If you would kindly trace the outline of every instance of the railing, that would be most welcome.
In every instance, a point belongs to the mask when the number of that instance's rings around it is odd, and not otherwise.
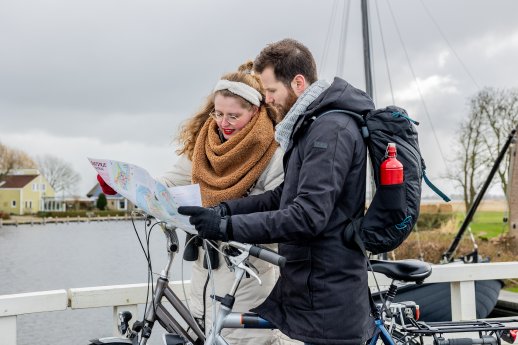
[[[0,296],[0,332],[2,340],[2,345],[16,345],[16,320],[18,315],[24,314],[74,309],[105,307],[113,307],[113,320],[114,334],[117,334],[117,317],[119,310],[128,310],[135,313],[138,305],[146,302],[147,284],[135,284],[133,285],[125,285],[79,288],[8,295]],[[518,278],[518,262],[462,264],[434,265],[432,275],[426,279],[427,283],[451,282],[451,294],[452,316],[453,320],[468,320],[476,318],[475,287],[475,280],[509,279]],[[170,282],[171,287],[180,298],[183,297],[182,282]],[[382,275],[376,275],[379,285],[389,285],[391,281]],[[190,281],[185,281],[185,291],[189,291],[188,285]],[[374,281],[370,276],[369,285],[374,286]]]

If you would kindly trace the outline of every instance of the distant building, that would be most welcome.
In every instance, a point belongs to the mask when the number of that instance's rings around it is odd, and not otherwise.
[[[0,210],[8,214],[20,215],[29,214],[33,214],[45,210],[45,200],[52,199],[55,195],[55,191],[45,178],[37,169],[20,169],[11,171],[0,180]]]
[[[91,198],[82,197],[76,196],[70,195],[72,196],[65,196],[45,197],[44,202],[45,206],[43,210],[53,212],[51,211],[63,212],[63,211],[92,210],[95,206],[95,201]]]
[[[118,210],[131,211],[137,208],[132,203],[120,194],[114,195],[106,195],[107,203],[107,209],[112,210]],[[93,199],[94,205],[95,205],[99,196],[102,192],[101,186],[97,183],[87,194],[89,198]]]

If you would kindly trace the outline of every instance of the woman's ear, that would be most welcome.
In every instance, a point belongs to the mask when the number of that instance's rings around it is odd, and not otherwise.
[[[259,113],[259,107],[254,105],[252,107],[252,117],[253,117],[257,114]]]

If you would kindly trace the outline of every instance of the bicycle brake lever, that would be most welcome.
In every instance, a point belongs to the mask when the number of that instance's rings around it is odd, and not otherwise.
[[[247,266],[251,269],[255,271],[255,273],[259,274],[259,272],[257,268],[248,260],[246,263],[246,267]]]
[[[237,266],[242,269],[246,272],[251,276],[253,277],[258,281],[259,285],[262,285],[262,281],[261,280],[258,276],[251,268],[247,266],[243,263],[242,262]]]

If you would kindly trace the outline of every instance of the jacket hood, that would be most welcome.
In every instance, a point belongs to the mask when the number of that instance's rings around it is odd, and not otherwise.
[[[321,94],[307,109],[306,113],[323,112],[330,110],[338,109],[350,111],[364,115],[371,110],[375,108],[373,101],[364,91],[356,88],[341,78],[336,77],[330,87]]]

